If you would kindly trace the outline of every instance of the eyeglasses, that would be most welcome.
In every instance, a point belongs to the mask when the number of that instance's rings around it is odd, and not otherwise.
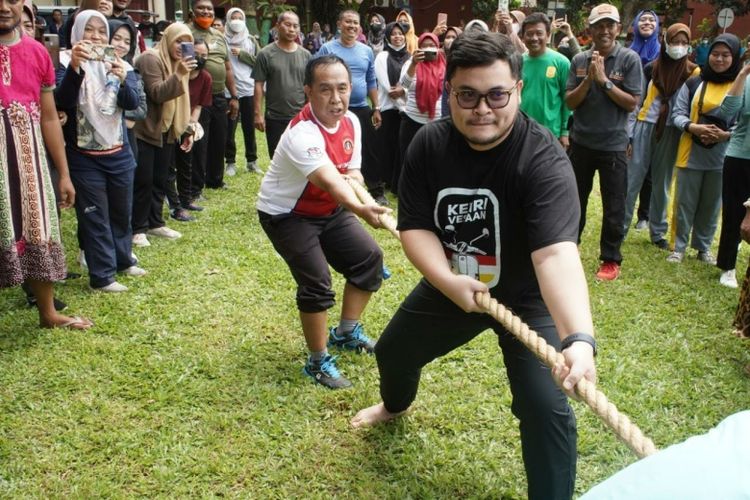
[[[456,100],[459,106],[464,109],[475,109],[479,104],[481,99],[484,99],[487,105],[491,109],[501,109],[507,106],[510,101],[510,95],[517,89],[518,83],[517,81],[512,88],[506,90],[502,89],[492,89],[486,93],[482,94],[474,90],[460,90],[450,92],[456,96]]]

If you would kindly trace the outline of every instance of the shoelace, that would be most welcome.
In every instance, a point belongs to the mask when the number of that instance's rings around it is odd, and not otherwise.
[[[339,378],[340,374],[335,364],[337,357],[328,355],[320,365],[320,370],[330,377],[335,378]]]

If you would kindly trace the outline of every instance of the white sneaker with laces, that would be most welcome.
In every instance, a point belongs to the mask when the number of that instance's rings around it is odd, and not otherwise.
[[[697,254],[697,259],[702,262],[712,265],[716,265],[716,259],[713,254],[709,251],[699,251]]]
[[[115,281],[103,287],[92,288],[96,291],[104,292],[109,293],[118,293],[127,291],[128,289],[127,287]]]
[[[168,226],[162,226],[162,227],[150,229],[147,232],[148,235],[166,238],[167,239],[176,239],[181,238],[182,234],[179,232],[167,227]]]
[[[669,255],[666,259],[667,262],[676,263],[681,263],[684,257],[684,253],[675,251]]]
[[[146,270],[135,265],[133,265],[120,272],[128,276],[137,277],[145,276],[147,274],[148,274]]]
[[[257,165],[257,161],[252,161],[247,164],[247,168],[248,172],[262,174],[264,174],[264,171]]]
[[[150,243],[147,238],[146,234],[142,233],[137,233],[133,235],[133,239],[132,241],[133,245],[140,247],[146,247],[150,246]]]
[[[731,269],[723,272],[720,277],[719,282],[722,285],[731,288],[738,288],[738,283],[736,279],[735,269]]]
[[[227,163],[225,172],[227,176],[235,176],[237,172],[236,169],[236,164],[234,163]]]

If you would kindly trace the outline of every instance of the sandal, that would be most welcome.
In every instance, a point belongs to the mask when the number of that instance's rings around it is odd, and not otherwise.
[[[65,321],[59,324],[51,325],[45,328],[56,328],[76,330],[86,330],[95,325],[90,319],[83,317],[74,316],[69,318]]]

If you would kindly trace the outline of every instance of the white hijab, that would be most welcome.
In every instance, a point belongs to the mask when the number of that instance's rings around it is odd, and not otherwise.
[[[236,47],[244,45],[245,40],[250,38],[246,23],[245,13],[239,8],[233,7],[227,11],[225,19],[226,19],[225,26],[225,36],[227,43]],[[240,13],[242,17],[242,28],[238,31],[234,31],[230,26],[230,21],[232,20],[232,16],[235,12]]]
[[[84,61],[80,67],[86,73],[79,92],[78,110],[93,127],[94,135],[94,141],[104,149],[112,149],[122,144],[122,110],[118,108],[114,115],[108,116],[101,113],[99,106],[103,99],[107,78],[107,71],[104,61]],[[83,39],[86,26],[91,18],[95,17],[102,21],[107,31],[107,40],[109,40],[109,27],[106,17],[101,13],[95,10],[84,10],[76,15],[71,35],[71,46]],[[69,51],[61,60],[61,64],[67,66],[71,60]]]

